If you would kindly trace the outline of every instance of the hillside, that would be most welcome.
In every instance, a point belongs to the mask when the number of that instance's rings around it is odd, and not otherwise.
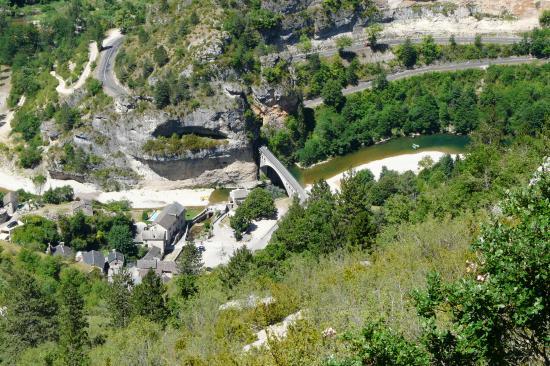
[[[0,1],[0,118],[0,195],[0,236],[11,242],[0,241],[0,365],[333,366],[383,365],[412,366],[549,365],[550,173],[550,2],[527,0],[425,1],[393,0],[41,0]],[[364,161],[351,155],[373,154]],[[302,172],[311,172],[310,180],[301,180]],[[417,158],[403,164],[403,155]]]

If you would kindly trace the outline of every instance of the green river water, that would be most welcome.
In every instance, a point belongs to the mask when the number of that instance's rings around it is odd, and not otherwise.
[[[309,168],[301,168],[294,166],[289,169],[292,173],[302,185],[312,184],[316,181],[329,178],[343,172],[366,163],[386,158],[425,151],[438,151],[453,154],[464,153],[469,140],[469,136],[461,136],[446,134],[436,134],[414,137],[403,137],[395,138],[383,143],[369,146],[343,156],[339,156]],[[412,144],[420,145],[419,149],[413,149]]]

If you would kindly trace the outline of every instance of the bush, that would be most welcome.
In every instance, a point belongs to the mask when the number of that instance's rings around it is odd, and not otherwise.
[[[74,189],[70,186],[66,185],[66,186],[54,188],[51,188],[44,192],[42,199],[45,203],[52,204],[59,204],[65,202],[69,202],[73,201],[74,197]]]
[[[24,225],[16,228],[12,234],[12,241],[17,244],[22,245],[30,249],[42,251],[46,249],[48,244],[55,244],[59,241],[59,236],[56,223],[40,216],[34,215],[29,215],[22,218]]]
[[[252,190],[248,196],[241,205],[236,210],[235,215],[231,217],[230,222],[231,227],[234,229],[236,238],[240,241],[243,231],[244,233],[253,220],[276,218],[277,212],[272,195],[267,191],[261,188],[257,188]]]

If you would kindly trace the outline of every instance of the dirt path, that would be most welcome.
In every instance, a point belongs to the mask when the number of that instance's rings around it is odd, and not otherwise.
[[[11,87],[11,74],[8,68],[0,65],[0,133],[0,143],[6,143],[9,137],[10,129],[11,131],[10,124],[11,120],[13,117],[13,112],[9,110],[7,103]]]
[[[99,52],[96,41],[89,44],[89,58],[87,63],[82,73],[76,83],[70,86],[67,86],[65,80],[59,75],[55,71],[51,71],[50,74],[58,80],[59,84],[56,88],[56,91],[61,94],[68,95],[72,94],[76,90],[82,87],[92,72],[92,65],[96,60],[98,56]]]

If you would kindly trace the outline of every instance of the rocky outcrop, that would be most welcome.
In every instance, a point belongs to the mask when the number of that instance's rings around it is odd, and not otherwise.
[[[252,109],[256,114],[262,118],[264,127],[272,127],[277,129],[283,127],[287,116],[296,112],[300,103],[301,99],[300,95],[294,89],[289,86],[281,84],[272,85],[264,81],[259,86],[252,86],[251,93],[253,101]]]
[[[92,121],[93,132],[100,135],[102,143],[91,146],[95,154],[109,159],[116,155],[124,155],[128,159],[136,159],[160,176],[170,180],[185,181],[185,186],[213,186],[225,184],[238,184],[256,179],[257,171],[252,146],[248,139],[245,124],[244,113],[247,107],[246,100],[238,93],[229,97],[218,88],[219,93],[203,103],[203,107],[180,115],[152,109],[142,113],[127,107],[125,113],[95,115]],[[153,156],[144,152],[143,147],[147,141],[162,137],[169,137],[175,134],[180,135],[191,134],[218,139],[223,139],[224,143],[215,148],[186,153],[176,156]]]

